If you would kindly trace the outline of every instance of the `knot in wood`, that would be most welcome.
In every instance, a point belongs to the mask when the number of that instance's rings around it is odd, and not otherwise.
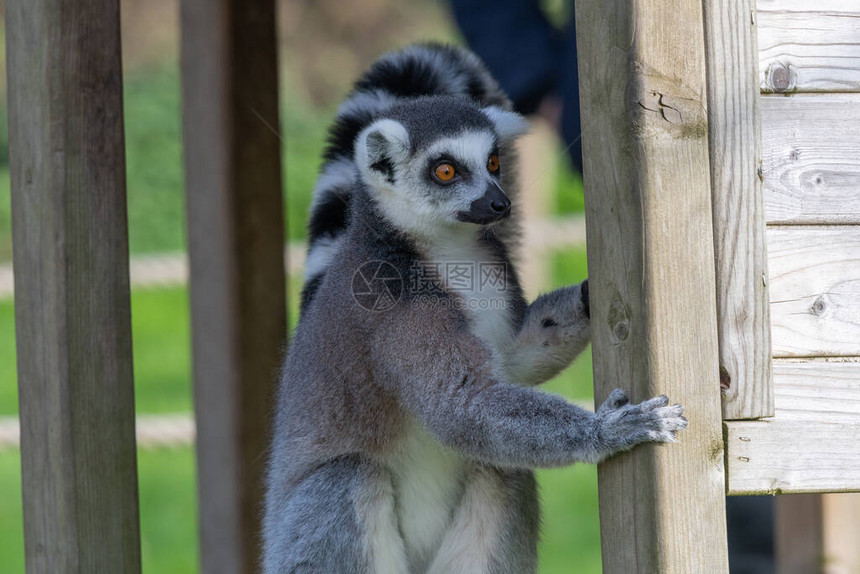
[[[731,376],[725,366],[721,364],[719,368],[720,387],[722,391],[728,391],[731,386]]]
[[[810,310],[813,315],[819,316],[823,315],[826,310],[827,306],[824,296],[819,296],[812,305]]]
[[[796,88],[796,74],[793,68],[789,65],[784,64],[780,62],[774,62],[768,68],[766,72],[764,91],[768,92],[781,93],[792,91]]]
[[[607,319],[609,328],[613,338],[616,343],[624,342],[629,337],[630,331],[629,319],[630,315],[630,308],[625,302],[621,300],[620,295],[617,295],[611,306]]]

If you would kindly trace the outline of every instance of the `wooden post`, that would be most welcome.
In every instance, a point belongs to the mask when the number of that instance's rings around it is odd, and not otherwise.
[[[720,364],[720,384],[723,395],[723,418],[728,420],[761,418],[775,415],[771,370],[770,318],[767,284],[767,259],[762,184],[759,174],[761,162],[761,131],[758,77],[758,52],[754,22],[755,4],[754,0],[704,0],[710,165],[716,270],[716,287]]]
[[[779,574],[820,574],[823,561],[823,544],[821,495],[815,494],[780,495],[776,500],[775,509],[775,543],[776,569]]]
[[[117,572],[140,573],[140,554],[129,289],[119,8],[119,0],[10,0],[6,10],[15,297],[26,569],[29,574]]]
[[[197,431],[198,477],[202,572],[248,573],[257,571],[262,488],[272,395],[286,335],[283,210],[281,185],[275,0],[182,0],[181,8],[184,127],[191,290],[193,370]]]
[[[801,494],[776,497],[776,574],[857,574],[860,570],[860,550],[857,543],[857,525],[860,521],[860,494]]]
[[[626,389],[637,402],[661,393],[684,405],[690,425],[673,445],[644,445],[598,466],[603,565],[606,574],[728,573],[715,290],[702,5],[700,0],[581,0],[576,3],[582,115],[588,119],[583,133],[589,272],[592,286],[592,329],[596,399],[599,404],[615,386]]]

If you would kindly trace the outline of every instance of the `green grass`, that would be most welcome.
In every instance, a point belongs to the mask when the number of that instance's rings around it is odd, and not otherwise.
[[[0,416],[17,414],[17,386],[15,340],[14,309],[12,301],[0,301]]]
[[[153,413],[176,412],[191,412],[190,364],[189,347],[190,343],[187,292],[183,287],[156,291],[140,291],[132,294],[132,318],[136,407],[138,412]],[[17,414],[17,380],[14,345],[14,307],[11,300],[0,301],[0,416]]]
[[[144,572],[151,574],[193,574],[197,572],[197,532],[194,461],[192,451],[187,448],[170,450],[138,451],[142,562]],[[7,494],[0,498],[0,565],[4,574],[24,573],[24,558],[22,524],[20,459],[18,451],[0,452],[0,491]]]
[[[134,292],[132,296],[132,315],[136,410],[143,413],[190,412],[192,407],[192,396],[190,380],[190,344],[188,294],[186,288],[174,288],[166,290]]]
[[[8,166],[4,165],[0,165],[0,262],[9,261],[12,257],[11,222],[10,185]],[[1,117],[6,114],[0,114]]]
[[[600,574],[602,569],[598,509],[597,476],[596,466],[577,464],[563,469],[540,470],[537,474],[540,487],[543,517],[542,535],[539,550],[540,574]]]
[[[172,63],[155,72],[128,76],[124,84],[124,100],[127,168],[127,191],[129,226],[129,246],[132,254],[183,250],[185,245],[184,222],[184,173],[182,164],[180,94],[178,64]]]
[[[23,563],[23,537],[21,487],[20,460],[19,451],[2,451],[0,455],[0,490],[3,494],[0,498],[0,562],[3,566],[3,571],[10,574],[24,572]]]
[[[575,172],[571,166],[567,155],[563,153],[563,158],[557,168],[557,183],[555,193],[555,207],[556,215],[579,213],[584,211],[584,195],[582,179],[579,173]]]

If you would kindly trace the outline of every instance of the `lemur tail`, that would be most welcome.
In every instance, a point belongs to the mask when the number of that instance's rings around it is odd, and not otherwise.
[[[381,113],[398,100],[427,95],[465,95],[484,106],[492,105],[511,110],[510,101],[476,55],[462,48],[433,43],[415,45],[381,56],[357,82],[354,89],[338,110],[330,131],[323,164],[314,189],[308,228],[308,249],[306,264],[305,284],[302,295],[302,309],[310,301],[337,248],[337,243],[349,223],[351,195],[356,176],[356,169],[353,158],[355,137]]]

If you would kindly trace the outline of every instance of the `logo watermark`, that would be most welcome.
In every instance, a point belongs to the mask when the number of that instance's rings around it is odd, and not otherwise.
[[[362,264],[354,273],[351,286],[354,299],[363,308],[370,311],[387,311],[399,303],[405,292],[412,307],[417,308],[472,310],[501,310],[507,306],[506,293],[509,287],[509,277],[506,263],[494,261],[481,262],[469,261],[418,261],[408,269],[406,279],[394,265],[386,261],[374,260]]]
[[[398,269],[389,262],[377,260],[364,263],[354,273],[351,286],[354,299],[362,308],[371,311],[386,311],[394,307],[401,300],[403,289],[403,279]]]

